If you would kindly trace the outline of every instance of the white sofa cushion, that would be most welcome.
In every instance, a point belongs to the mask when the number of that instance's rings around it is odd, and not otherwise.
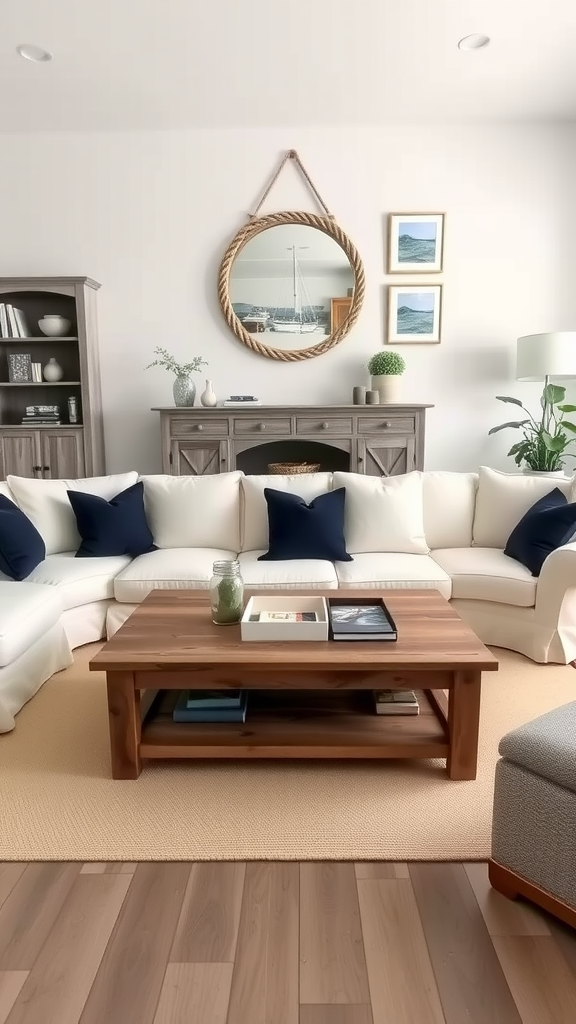
[[[318,559],[296,559],[259,562],[258,558],[265,550],[241,552],[238,557],[245,586],[252,589],[296,589],[301,588],[320,589],[325,588],[336,589],[338,584],[334,563]]]
[[[57,623],[63,611],[62,601],[53,587],[28,582],[0,581],[0,668],[9,665]]]
[[[131,561],[130,556],[119,556],[76,558],[74,551],[47,556],[27,578],[26,582],[52,585],[60,595],[64,609],[68,610],[97,601],[112,599],[114,595],[114,582],[116,577]]]
[[[161,548],[225,548],[237,552],[239,548],[240,499],[239,484],[242,475],[239,471],[198,477],[192,476],[153,475],[140,477],[144,485],[145,505],[147,520],[157,546]]]
[[[486,548],[473,547],[469,548],[441,549],[432,552],[432,558],[448,573],[452,580],[452,597],[458,599],[468,599],[494,602],[522,607],[531,607],[535,605],[537,581],[525,567],[499,550],[491,547]]]
[[[213,563],[218,560],[236,559],[236,553],[226,549],[202,548],[166,548],[144,554],[136,558],[124,570],[119,573],[114,582],[114,595],[117,601],[124,603],[139,603],[154,589],[206,589],[212,576]]]
[[[292,475],[268,475],[244,476],[241,481],[242,509],[241,519],[242,523],[240,551],[250,551],[261,549],[264,554],[269,546],[268,513],[264,492],[266,487],[298,495],[308,503],[321,494],[332,489],[332,473],[320,473]]]
[[[47,480],[8,476],[8,483],[17,503],[39,531],[45,542],[47,555],[76,550],[80,545],[81,539],[76,526],[76,519],[67,495],[67,490],[75,490],[97,495],[109,501],[119,493],[137,482],[138,475],[135,471],[117,475],[77,479],[67,479]]]
[[[470,547],[472,543],[472,533],[478,477],[475,473],[440,471],[424,471],[422,475],[424,532],[427,544],[430,549],[439,548]]]
[[[504,548],[513,529],[528,510],[536,501],[557,487],[571,500],[573,487],[572,479],[568,479],[562,476],[554,477],[544,477],[518,473],[506,473],[480,466],[473,530],[473,544],[482,547]]]
[[[452,590],[450,576],[428,555],[420,555],[400,553],[360,553],[355,555],[353,562],[336,562],[336,572],[340,589],[368,588],[399,589],[437,589],[446,599],[450,599]]]
[[[399,552],[415,554],[427,554],[429,550],[424,535],[422,484],[422,473],[414,472],[394,477],[381,478],[352,473],[336,472],[333,476],[333,488],[346,487],[345,514],[345,530],[346,550],[352,555],[362,552]]]

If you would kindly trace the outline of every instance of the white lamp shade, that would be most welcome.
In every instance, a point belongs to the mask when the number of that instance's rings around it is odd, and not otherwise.
[[[576,376],[576,331],[567,331],[563,332],[553,332],[524,336],[517,339],[517,362],[516,379],[526,381],[543,381],[547,377],[564,379]]]

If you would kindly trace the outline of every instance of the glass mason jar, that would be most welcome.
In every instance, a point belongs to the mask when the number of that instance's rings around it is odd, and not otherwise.
[[[238,621],[242,618],[243,608],[244,586],[240,571],[240,566],[237,560],[214,561],[213,568],[213,575],[210,581],[210,592],[212,619],[215,624],[230,624]]]

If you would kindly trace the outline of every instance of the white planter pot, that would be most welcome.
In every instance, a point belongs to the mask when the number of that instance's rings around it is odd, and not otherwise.
[[[541,477],[555,479],[553,478],[564,480],[570,479],[570,474],[567,474],[564,470],[546,471],[536,471],[524,466],[522,470],[523,475]]]
[[[401,374],[383,374],[381,375],[373,375],[371,378],[371,386],[373,390],[378,390],[380,397],[380,404],[392,404],[400,401],[400,394]]]

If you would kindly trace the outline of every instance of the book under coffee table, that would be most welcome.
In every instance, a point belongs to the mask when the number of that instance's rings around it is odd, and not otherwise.
[[[388,590],[383,595],[398,628],[398,642],[302,642],[258,643],[241,641],[239,624],[221,626],[212,624],[207,591],[153,590],[92,660],[89,669],[106,671],[113,779],[137,779],[144,759],[253,758],[444,758],[450,779],[469,780],[476,778],[481,679],[481,672],[498,669],[497,660],[436,590]],[[180,689],[250,689],[249,710],[245,723],[174,723],[172,711]],[[374,715],[371,690],[396,688],[419,690],[421,714],[412,718]],[[314,595],[344,596],[351,601],[383,594],[363,589],[355,591],[313,591]],[[291,597],[311,591],[290,591]]]

